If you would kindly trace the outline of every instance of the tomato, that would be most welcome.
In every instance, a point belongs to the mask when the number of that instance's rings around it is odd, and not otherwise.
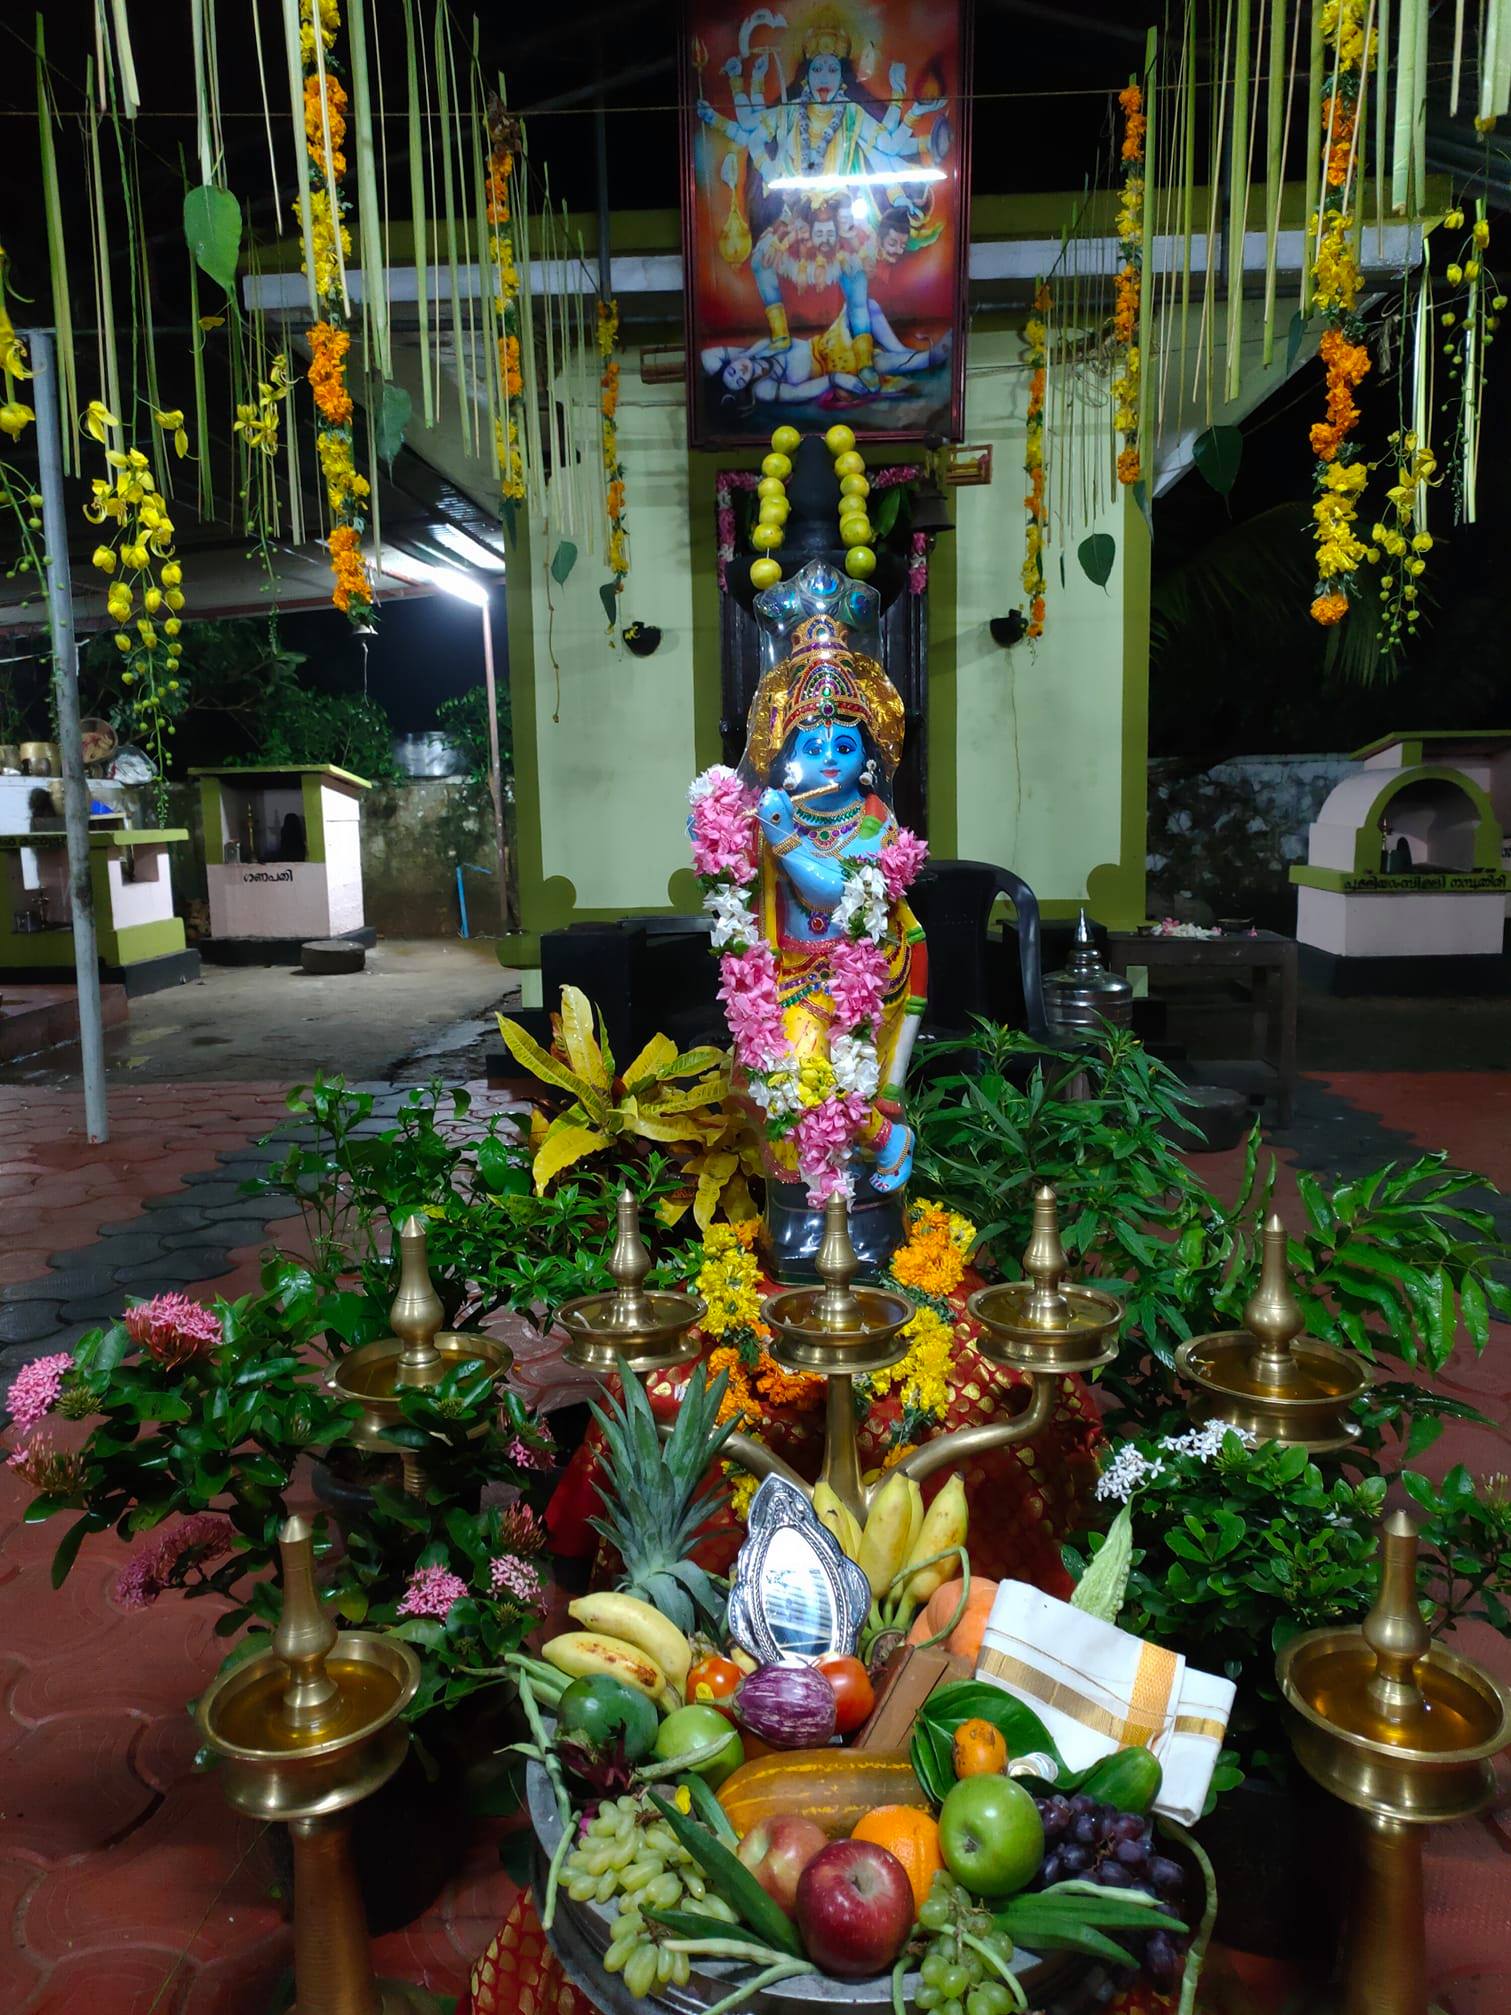
[[[731,1659],[715,1654],[699,1659],[689,1670],[685,1691],[686,1703],[712,1706],[725,1715],[726,1719],[734,1721],[732,1698],[743,1676],[740,1667]]]
[[[816,1668],[829,1682],[835,1693],[837,1713],[836,1727],[841,1736],[853,1732],[870,1716],[875,1704],[874,1688],[866,1668],[858,1658],[835,1654],[819,1659]]]

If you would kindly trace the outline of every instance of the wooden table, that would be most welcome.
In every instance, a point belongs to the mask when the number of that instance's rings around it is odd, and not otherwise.
[[[1297,941],[1269,931],[1208,938],[1151,935],[1128,931],[1109,931],[1107,961],[1112,970],[1125,975],[1130,967],[1164,967],[1229,974],[1243,972],[1253,975],[1254,1048],[1275,1069],[1279,1125],[1290,1124],[1296,1076],[1297,1036]]]

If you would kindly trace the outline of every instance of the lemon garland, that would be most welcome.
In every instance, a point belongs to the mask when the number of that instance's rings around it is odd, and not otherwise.
[[[750,578],[757,591],[772,587],[782,579],[781,563],[773,557],[782,544],[790,506],[785,487],[801,437],[795,426],[783,425],[774,429],[757,488],[758,516],[750,538],[760,555],[751,565]],[[839,533],[846,550],[845,570],[853,579],[864,580],[876,571],[877,558],[872,541],[875,534],[865,506],[870,488],[863,456],[857,451],[855,434],[850,427],[838,423],[827,430],[823,439],[832,456],[840,488]]]

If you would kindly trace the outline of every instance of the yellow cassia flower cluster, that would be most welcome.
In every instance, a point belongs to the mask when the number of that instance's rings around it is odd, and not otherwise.
[[[4,380],[4,397],[0,404],[0,431],[15,441],[35,418],[33,409],[15,396],[15,381],[32,377],[25,346],[13,325],[5,302],[4,277],[7,256],[0,246],[0,371]]]
[[[256,401],[237,405],[233,431],[242,437],[249,447],[271,458],[278,452],[280,419],[279,406],[292,392],[287,355],[279,352],[272,360],[269,380],[259,381]]]
[[[1427,492],[1437,482],[1437,457],[1420,443],[1414,431],[1396,432],[1390,438],[1398,478],[1386,492],[1387,510],[1370,531],[1376,548],[1386,556],[1387,566],[1380,579],[1382,638],[1391,647],[1410,634],[1420,617],[1420,582],[1435,540],[1418,522]]]
[[[119,450],[107,444],[121,424],[101,401],[90,401],[83,417],[82,428],[102,449],[109,474],[92,479],[84,516],[104,533],[90,557],[93,567],[107,578],[106,611],[114,627],[116,647],[122,658],[121,681],[128,694],[134,734],[151,748],[158,767],[160,792],[167,762],[167,740],[176,733],[174,717],[182,709],[187,693],[179,675],[182,650],[183,571],[174,549],[175,527],[150,456],[135,446]],[[154,410],[155,425],[181,458],[189,451],[182,410]]]

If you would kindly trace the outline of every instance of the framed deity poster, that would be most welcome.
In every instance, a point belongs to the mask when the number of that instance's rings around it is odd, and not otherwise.
[[[812,431],[841,420],[862,437],[890,441],[961,434],[969,209],[968,0],[781,0],[776,7],[752,9],[735,0],[687,0],[683,54],[683,215],[690,437],[694,447],[754,445],[785,420]]]

